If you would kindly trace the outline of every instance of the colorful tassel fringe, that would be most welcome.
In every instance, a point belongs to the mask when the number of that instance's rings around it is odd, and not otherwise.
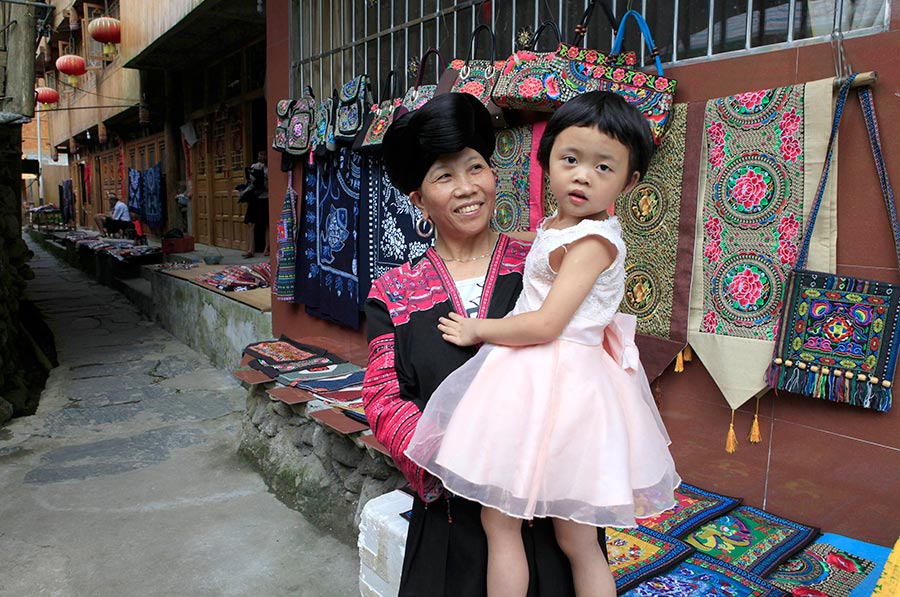
[[[849,378],[842,374],[835,375],[826,366],[813,371],[810,366],[802,369],[789,361],[780,363],[773,361],[769,366],[766,373],[766,383],[771,387],[776,389],[884,412],[890,409],[892,400],[891,389],[878,382],[872,382],[867,379],[861,380],[855,375]]]

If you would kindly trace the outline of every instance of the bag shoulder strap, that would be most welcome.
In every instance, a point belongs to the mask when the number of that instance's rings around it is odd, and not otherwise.
[[[617,35],[620,24],[612,12],[605,0],[590,0],[579,24],[575,26],[576,35],[571,44],[579,47],[586,33],[587,27],[592,17],[595,5],[599,4],[607,20],[611,26],[613,35]]]
[[[393,98],[396,87],[396,73],[392,68],[386,76],[381,90],[381,94],[378,100],[379,105],[386,100]]]
[[[562,36],[558,24],[554,21],[548,19],[540,24],[540,25],[535,32],[530,41],[529,47],[532,51],[536,51],[537,44],[542,33],[546,30],[551,30],[556,34],[557,42],[557,46],[562,40]]]
[[[872,90],[867,86],[860,86],[857,91],[866,124],[877,172],[882,188],[882,192],[893,234],[895,247],[898,259],[898,266],[900,266],[900,224],[898,220],[895,199],[884,161]]]
[[[489,34],[490,44],[490,62],[492,65],[495,61],[495,52],[496,40],[495,35],[491,27],[485,24],[482,24],[475,28],[471,36],[469,49],[467,54],[465,63],[468,65],[471,59],[475,58],[477,43],[477,36],[481,31],[485,31]]]
[[[629,17],[633,18],[639,27],[645,42],[650,52],[650,56],[654,58],[658,75],[663,77],[663,72],[662,63],[659,54],[648,25],[642,15],[634,10],[630,10],[621,17],[620,25],[616,34],[613,45],[611,50],[611,54],[615,55],[621,52],[624,39],[624,34]]]
[[[801,269],[805,268],[813,230],[821,204],[830,171],[834,150],[834,145],[837,138],[839,126],[851,84],[856,75],[849,76],[841,86],[835,108],[834,118],[828,143],[823,168],[806,228],[802,245],[796,262],[795,269]]]
[[[426,64],[429,56],[433,55],[437,57],[440,67],[442,67],[446,64],[439,49],[433,47],[426,50],[419,62],[418,70],[415,87],[417,89],[421,86],[424,78]]]

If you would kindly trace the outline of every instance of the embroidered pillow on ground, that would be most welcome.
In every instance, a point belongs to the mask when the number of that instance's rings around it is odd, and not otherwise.
[[[726,563],[702,554],[694,554],[670,571],[648,580],[624,595],[630,597],[781,597],[786,594],[759,577]]]
[[[765,576],[795,553],[802,549],[819,534],[819,529],[797,523],[749,506],[739,506],[727,514],[714,519],[689,534],[684,540],[700,552],[730,563],[742,569],[760,576]]]
[[[326,350],[320,347],[298,343],[283,335],[280,339],[253,343],[244,348],[244,354],[269,364],[278,364],[290,362],[298,362],[317,357],[321,357],[326,354]]]
[[[702,524],[727,512],[741,504],[742,499],[711,493],[683,482],[675,491],[676,503],[675,507],[656,516],[636,520],[639,524],[670,536],[680,537]]]
[[[277,381],[285,385],[295,385],[301,382],[310,382],[315,380],[335,378],[343,376],[360,371],[361,367],[351,363],[345,362],[326,365],[309,367],[303,370],[291,372],[278,376]]]
[[[867,597],[872,593],[891,549],[833,534],[824,534],[803,551],[787,561],[771,574],[768,579],[772,584],[793,595],[839,597]]]
[[[621,529],[607,528],[606,539],[609,565],[615,579],[617,590],[621,592],[667,569],[680,561],[693,551],[691,547],[679,540],[672,537],[668,537],[654,530],[639,526],[632,529]]]

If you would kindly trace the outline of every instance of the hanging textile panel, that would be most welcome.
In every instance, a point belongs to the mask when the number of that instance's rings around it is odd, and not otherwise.
[[[293,301],[295,293],[296,267],[296,246],[297,236],[296,215],[298,195],[293,188],[293,171],[289,172],[286,193],[282,208],[281,216],[277,223],[277,231],[276,272],[274,288],[274,294],[277,301]]]
[[[138,215],[141,220],[145,219],[143,195],[144,195],[142,175],[140,170],[132,168],[128,168],[127,174],[128,182],[128,196],[126,200],[129,208]]]
[[[144,209],[142,216],[150,228],[155,229],[162,229],[164,225],[163,202],[163,193],[161,163],[157,163],[156,165],[142,172],[143,192],[143,203]]]
[[[696,223],[688,340],[733,409],[765,390],[764,373],[771,355],[788,273],[797,259],[800,238],[821,175],[832,118],[832,79],[793,86],[745,93],[713,100],[706,103],[698,197],[701,202]],[[836,181],[832,181],[826,192],[809,259],[822,269],[834,270],[836,238]]]
[[[358,233],[361,166],[362,156],[343,146],[338,152],[323,159],[317,159],[314,166],[307,167],[301,234],[298,250],[301,267],[295,287],[295,301],[304,304],[308,313],[318,318],[357,328],[360,321],[360,299],[358,279]]]
[[[625,294],[619,310],[636,316],[638,322],[636,342],[640,350],[642,364],[651,381],[660,375],[687,343],[688,318],[697,198],[699,151],[703,128],[704,103],[677,104],[673,107],[669,131],[655,152],[645,175],[631,191],[618,197],[615,212],[621,223],[627,248]],[[686,146],[695,150],[685,152]]]
[[[362,198],[360,202],[361,220],[365,229],[361,235],[360,258],[360,295],[366,297],[372,281],[387,271],[423,254],[433,244],[433,237],[427,238],[420,237],[415,231],[415,223],[422,213],[410,201],[408,197],[391,184],[380,158],[367,156],[364,160],[362,175]]]
[[[491,164],[497,178],[496,204],[491,225],[494,230],[505,233],[509,232],[535,230],[540,220],[544,217],[543,204],[543,170],[537,160],[537,151],[547,122],[540,122],[497,131],[495,150],[491,158]]]

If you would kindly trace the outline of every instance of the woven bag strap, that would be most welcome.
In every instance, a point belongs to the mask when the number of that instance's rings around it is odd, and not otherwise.
[[[858,93],[866,124],[875,164],[882,189],[883,196],[891,225],[894,239],[895,249],[898,259],[898,266],[900,266],[900,224],[898,220],[896,206],[893,192],[884,161],[872,90],[867,86],[863,86],[858,89]]]
[[[796,270],[805,268],[813,230],[824,193],[830,171],[838,130],[844,108],[851,84],[856,75],[855,74],[848,77],[841,87],[839,92],[831,131],[827,147],[825,160],[813,204],[800,250],[795,266]]]
[[[646,45],[650,51],[650,56],[654,59],[659,77],[664,75],[662,64],[657,47],[653,39],[649,26],[643,16],[638,12],[634,10],[628,10],[622,17],[610,52],[613,56],[621,53],[628,19],[632,18],[638,25]]]

